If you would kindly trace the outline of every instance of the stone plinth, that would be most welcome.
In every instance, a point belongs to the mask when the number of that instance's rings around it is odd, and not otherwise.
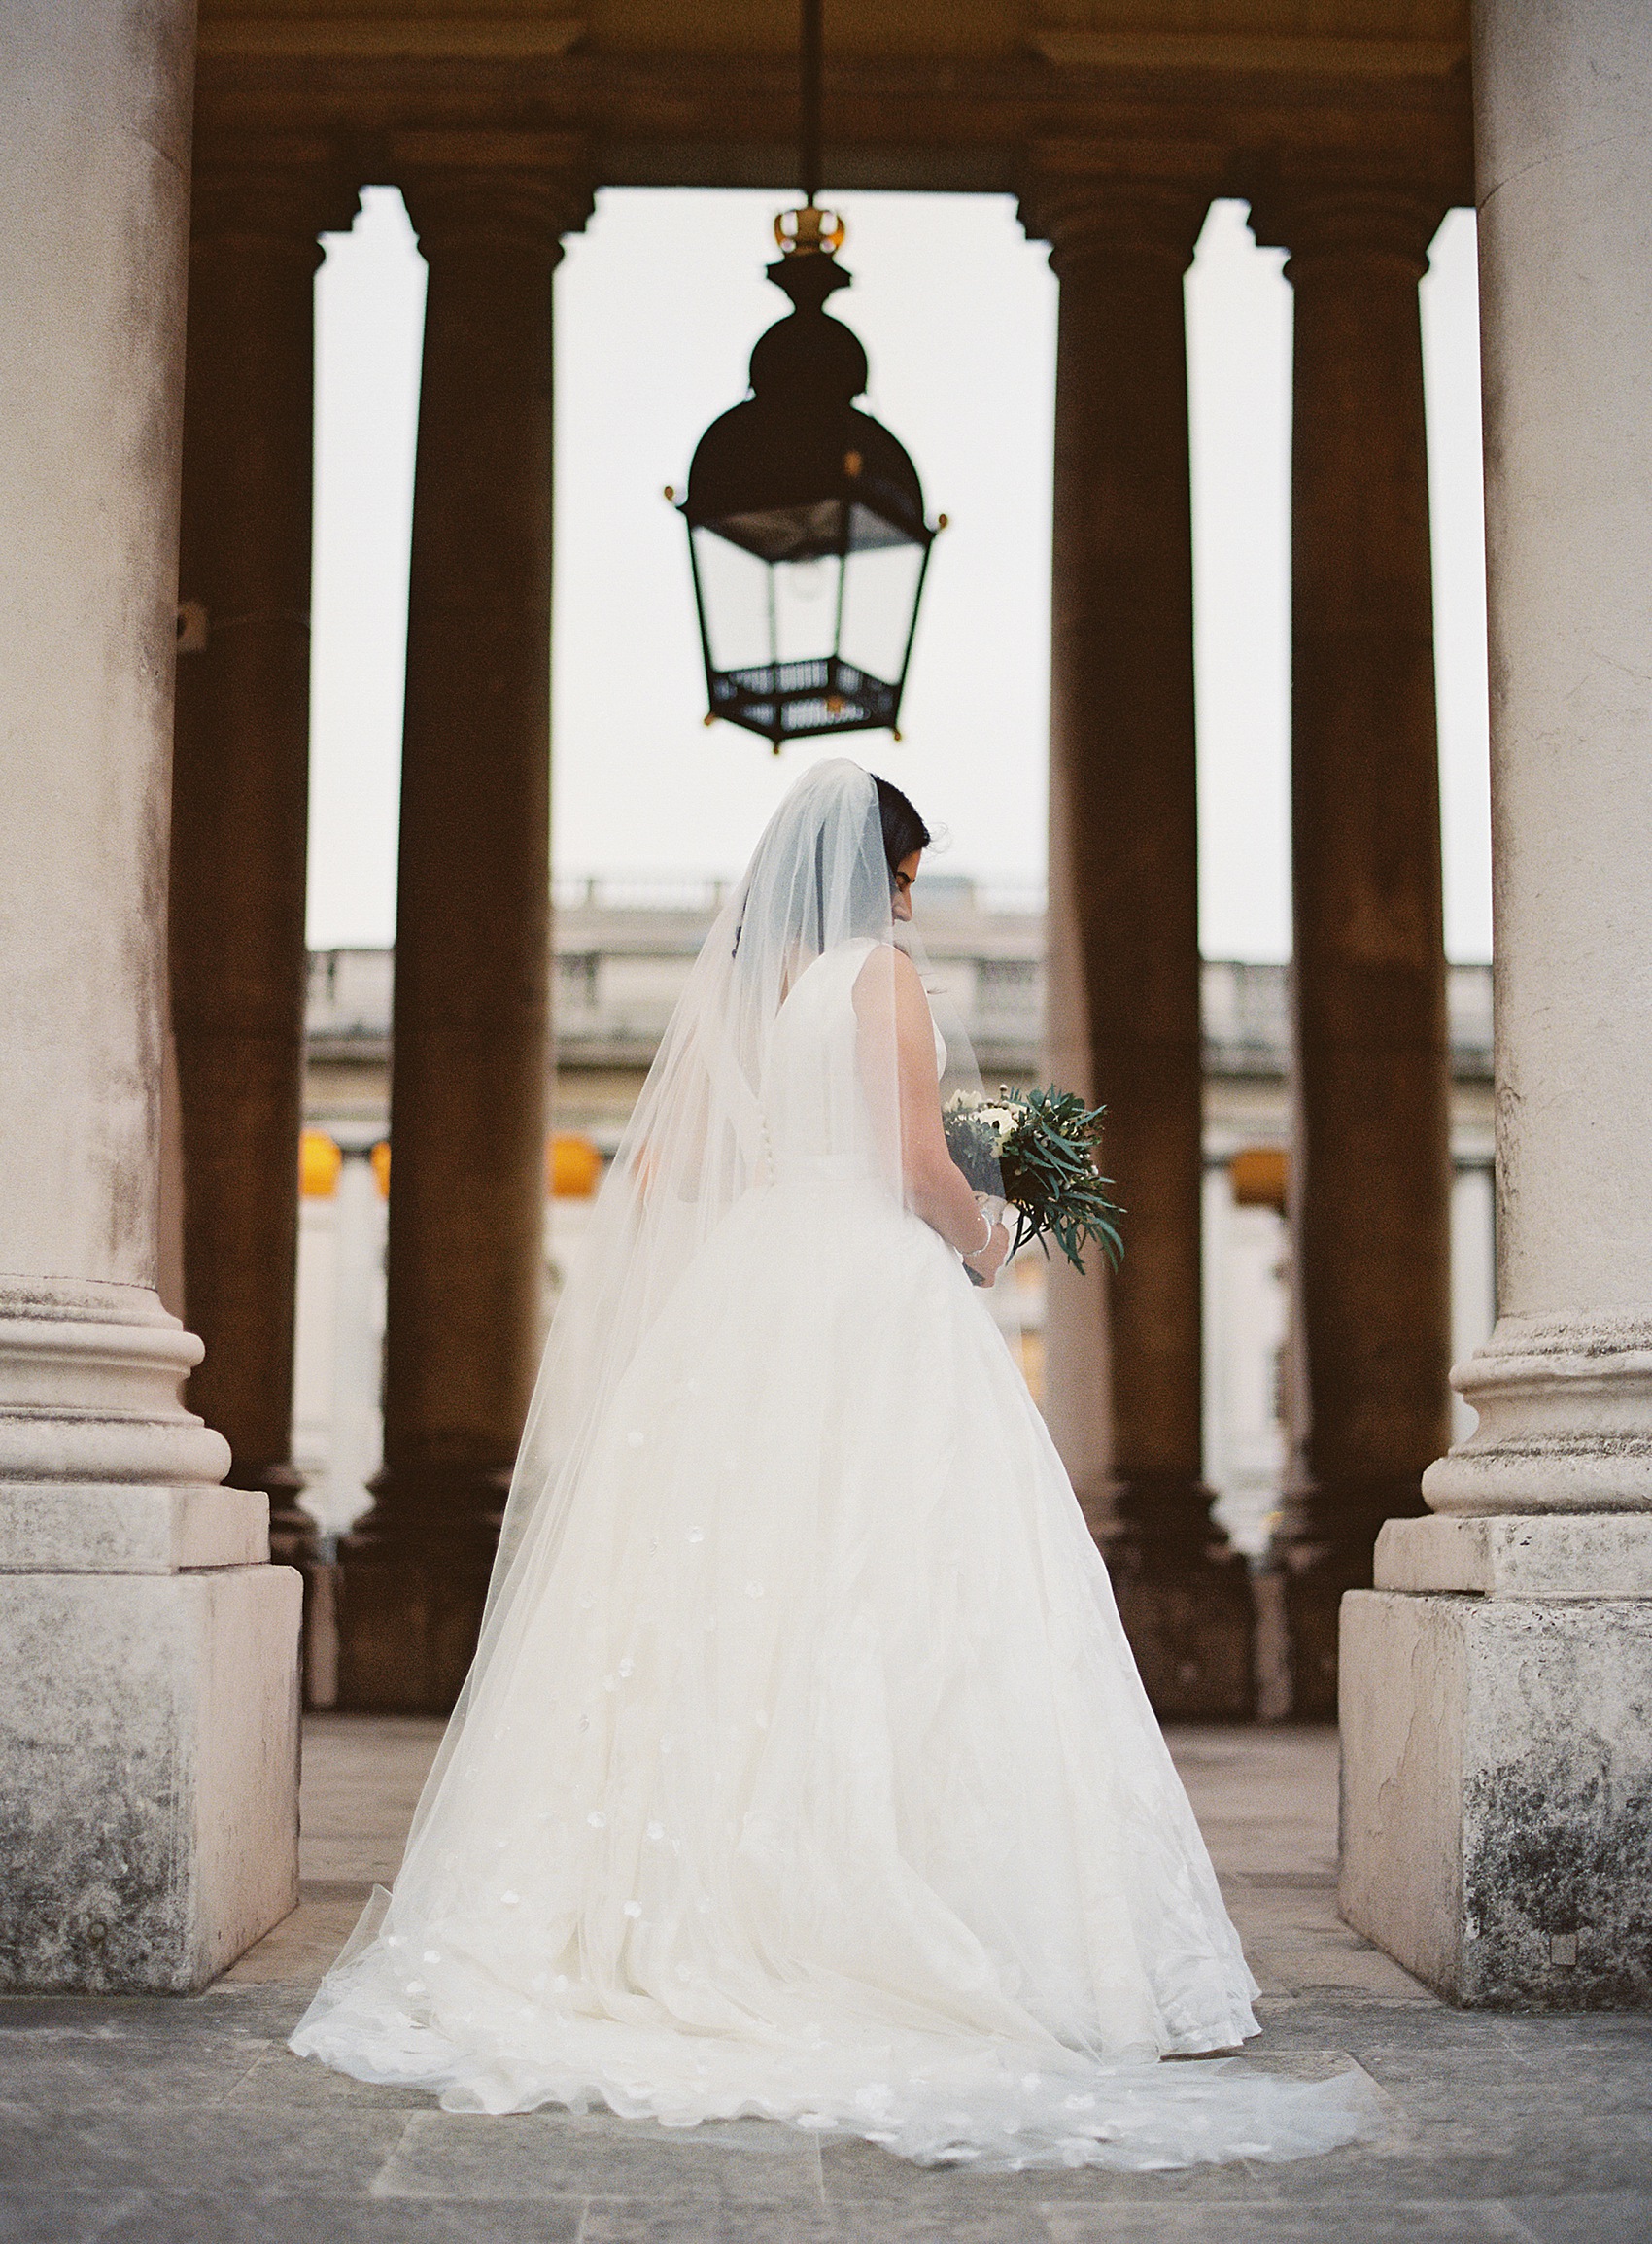
[[[1652,2000],[1652,1600],[1420,1596],[1373,1590],[1344,1599],[1340,1716],[1344,1755],[1339,1907],[1346,1921],[1448,1998],[1466,2006],[1638,2007]]]
[[[0,1691],[0,1985],[9,1989],[181,1992],[197,1990],[296,1905],[298,1711],[294,1653],[301,1585],[295,1570],[240,1564],[185,1574],[34,1573],[0,1576],[0,1630],[8,1648]]]
[[[268,1501],[265,1495],[215,1486],[176,1487],[38,1482],[0,1484],[0,1572],[20,1574],[89,1571],[102,1574],[165,1573],[265,1564],[268,1557]]]
[[[1468,1518],[1436,1516],[1386,1522],[1375,1548],[1375,1586],[1384,1589],[1428,1593],[1466,1592],[1493,1598],[1558,1599],[1594,1598],[1652,1598],[1652,1513],[1596,1513],[1578,1517],[1521,1515]]]

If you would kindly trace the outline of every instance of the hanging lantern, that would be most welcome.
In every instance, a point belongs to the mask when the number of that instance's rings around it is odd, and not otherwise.
[[[869,385],[868,358],[856,336],[823,307],[851,278],[835,260],[844,235],[841,219],[817,205],[819,10],[806,6],[804,23],[804,206],[774,221],[780,256],[767,272],[794,308],[760,338],[749,361],[750,397],[709,426],[695,451],[683,503],[707,682],[708,721],[722,717],[768,738],[776,753],[787,739],[853,730],[896,729],[931,543],[919,478],[906,450],[880,423],[854,404]]]

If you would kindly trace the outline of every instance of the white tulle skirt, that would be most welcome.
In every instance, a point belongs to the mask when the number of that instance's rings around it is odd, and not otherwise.
[[[1244,2061],[1166,2066],[1161,2057],[1230,2048],[1256,2032],[1251,1976],[1120,1628],[1106,1573],[1042,1421],[989,1314],[942,1240],[873,1187],[804,1165],[740,1203],[692,1267],[616,1393],[563,1534],[529,1570],[392,1895],[379,1893],[291,2044],[362,2080],[428,2086],[453,2111],[593,2105],[678,2125],[746,2113],[857,2133],[919,2160],[1156,2165],[1312,2154],[1374,2129],[1375,2115],[1358,2076],[1307,2086]]]

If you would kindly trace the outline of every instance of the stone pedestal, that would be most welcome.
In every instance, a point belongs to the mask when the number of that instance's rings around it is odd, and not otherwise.
[[[1066,1439],[1065,1457],[1114,1577],[1123,1621],[1153,1706],[1163,1715],[1243,1717],[1253,1707],[1253,1612],[1248,1572],[1214,1523],[1202,1474],[1201,1312],[1202,1106],[1190,513],[1184,280],[1210,199],[1202,180],[1100,176],[1048,150],[1022,205],[1028,230],[1048,237],[1060,285],[1054,477],[1051,696],[1051,918],[1058,928],[1050,1039],[1057,1077],[1109,1105],[1103,1158],[1126,1211],[1124,1261],[1101,1296],[1062,1278],[1051,1291],[1050,1375],[1102,1391],[1054,1409],[1058,1431],[1107,1425],[1105,1458],[1092,1438]]]
[[[398,173],[430,269],[412,552],[396,962],[384,1462],[372,1513],[341,1548],[339,1704],[358,1709],[446,1711],[471,1660],[505,1495],[542,1343],[543,1238],[549,1079],[549,695],[552,485],[552,277],[564,233],[583,224],[592,199],[562,144],[526,139],[510,153],[490,136],[486,167],[468,168],[463,143],[429,134],[408,145]]]
[[[229,1450],[178,1398],[202,1349],[156,1298],[167,858],[167,770],[172,703],[192,10],[181,1],[134,12],[68,0],[13,14],[0,98],[1,297],[0,551],[0,702],[8,712],[0,865],[0,1984],[10,1988],[195,1988],[296,1901],[296,1575],[266,1565],[266,1499],[219,1487]]]
[[[297,1905],[298,1692],[295,1657],[301,1586],[296,1571],[242,1561],[189,1571],[50,1572],[0,1575],[0,1622],[9,1655],[0,1673],[0,1737],[7,1809],[0,1858],[0,1987],[10,1990],[185,1993],[197,1990]]]
[[[313,297],[321,230],[348,227],[357,194],[339,181],[327,146],[241,138],[234,159],[197,148],[192,191],[180,584],[189,628],[179,663],[173,778],[169,956],[184,1163],[185,1298],[207,1351],[189,1398],[230,1443],[234,1477],[270,1492],[275,1555],[296,1564],[312,1557],[311,1522],[295,1501],[303,1482],[290,1462],[304,1012],[313,448]]]
[[[1356,183],[1280,190],[1253,206],[1258,237],[1287,245],[1294,301],[1292,607],[1293,1145],[1291,1197],[1298,1408],[1275,1561],[1280,1572],[1291,1712],[1323,1720],[1336,1710],[1337,1607],[1344,1590],[1371,1583],[1371,1551],[1384,1519],[1422,1510],[1421,1474],[1449,1439],[1450,1280],[1449,1084],[1428,504],[1418,285],[1444,202]]]
[[[1375,1593],[1347,1599],[1343,1615],[1344,1823],[1341,1902],[1346,1918],[1456,1999],[1485,2004],[1621,2005],[1652,2002],[1652,1199],[1645,1187],[1645,1131],[1652,1105],[1652,897],[1644,852],[1652,822],[1652,689],[1645,658],[1652,595],[1652,490],[1648,481],[1652,227],[1652,55],[1638,13],[1612,0],[1489,0],[1477,10],[1475,78],[1485,383],[1492,701],[1499,1319],[1490,1342],[1452,1375],[1480,1423],[1422,1482],[1435,1518],[1391,1525],[1378,1547]]]
[[[1445,1996],[1469,2007],[1641,2007],[1652,1995],[1652,1602],[1643,1562],[1636,1598],[1352,1592],[1343,1602],[1341,1720],[1343,1762],[1339,1908],[1348,1921]]]

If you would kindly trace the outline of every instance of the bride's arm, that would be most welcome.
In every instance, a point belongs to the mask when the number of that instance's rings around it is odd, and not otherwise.
[[[936,1067],[935,1032],[927,999],[917,970],[904,953],[880,945],[858,976],[854,990],[861,1074],[876,1116],[894,1118],[898,1133],[901,1176],[906,1203],[954,1247],[982,1277],[991,1278],[1004,1261],[1009,1242],[1003,1225],[994,1225],[984,1237],[985,1220],[970,1185],[949,1155],[942,1120]]]

